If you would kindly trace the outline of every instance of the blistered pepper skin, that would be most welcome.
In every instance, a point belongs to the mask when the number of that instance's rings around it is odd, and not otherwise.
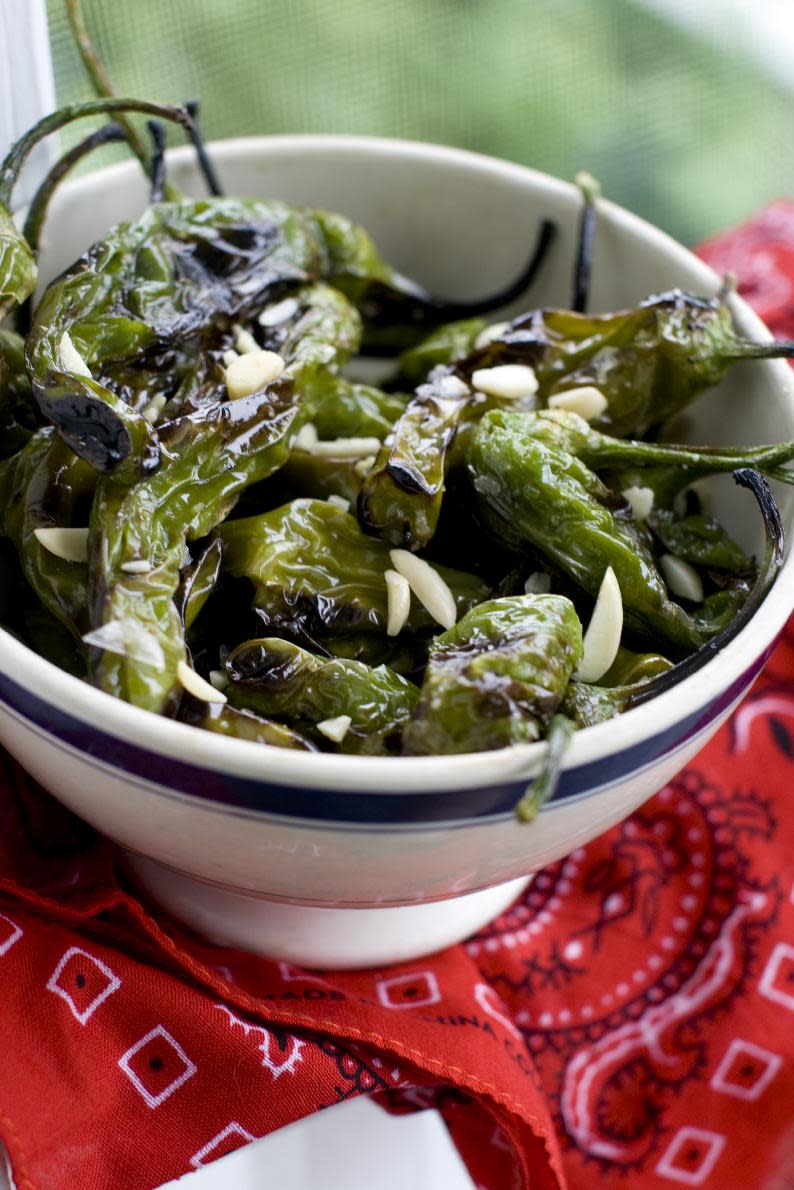
[[[351,721],[338,745],[339,751],[363,754],[376,754],[394,749],[401,729],[416,704],[419,692],[414,685],[385,667],[372,668],[358,661],[318,658],[290,641],[272,638],[246,642],[231,652],[225,667],[231,681],[226,693],[233,706],[284,719],[299,730],[305,731],[326,721],[348,716]],[[327,741],[331,738],[316,730],[315,739]]]
[[[705,638],[689,615],[670,599],[646,539],[627,515],[621,496],[615,497],[580,460],[562,448],[540,441],[522,416],[494,411],[484,417],[472,442],[469,458],[471,477],[483,514],[493,531],[517,548],[528,544],[594,599],[608,566],[613,568],[620,589],[626,620],[638,631],[686,652],[701,645]]]
[[[420,387],[398,420],[390,438],[382,447],[372,468],[364,479],[358,500],[358,513],[363,525],[394,547],[418,550],[430,543],[436,531],[444,493],[448,451],[472,395],[472,390],[456,378],[441,371]]]
[[[271,297],[323,279],[356,302],[374,304],[369,313],[377,317],[377,301],[369,296],[373,286],[379,295],[405,297],[407,311],[422,300],[418,292],[401,293],[397,276],[380,258],[366,232],[339,215],[299,210],[274,201],[217,197],[154,203],[137,222],[120,225],[47,288],[37,308],[27,343],[28,368],[41,409],[58,427],[68,444],[93,466],[126,481],[156,468],[160,460],[158,437],[144,417],[121,398],[103,376],[133,360],[137,369],[162,349],[207,334],[262,308]],[[92,375],[69,369],[61,354],[62,337],[66,332]]]
[[[433,641],[418,708],[403,733],[403,752],[410,755],[460,753],[487,750],[538,740],[560,704],[571,676],[582,657],[582,629],[571,601],[556,595],[526,595],[486,601],[467,614],[460,622]]]
[[[719,383],[732,361],[775,353],[774,347],[747,343],[736,334],[728,305],[718,300],[706,300],[675,290],[646,300],[636,308],[603,315],[582,314],[567,310],[539,309],[515,320],[486,353],[490,362],[524,362],[534,367],[539,383],[539,401],[544,402],[553,394],[573,387],[595,385],[607,399],[606,411],[594,420],[594,426],[616,436],[640,437],[689,405],[705,389]]]
[[[39,423],[38,412],[33,401],[30,384],[25,367],[24,340],[18,335],[8,330],[0,329],[0,458],[9,457],[21,449],[30,438]]]
[[[388,620],[388,597],[384,574],[392,566],[387,545],[363,533],[352,515],[323,500],[301,499],[262,515],[228,522],[219,530],[224,547],[224,567],[235,578],[248,578],[255,587],[254,606],[265,628],[298,635],[344,635],[352,633],[385,634]],[[489,595],[487,585],[472,575],[440,566],[436,569],[449,585],[461,614]],[[406,633],[428,632],[438,625],[415,598],[405,628]]]

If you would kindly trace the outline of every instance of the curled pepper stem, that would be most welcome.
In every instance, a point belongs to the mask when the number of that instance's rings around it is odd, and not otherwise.
[[[516,815],[521,822],[531,822],[536,818],[542,807],[554,794],[559,784],[563,763],[576,725],[568,716],[558,713],[551,718],[546,735],[547,748],[543,767],[538,777],[527,788],[515,808]]]
[[[209,190],[213,196],[222,196],[224,192],[215,168],[207,152],[198,123],[199,102],[196,98],[185,102],[185,108],[192,120],[192,125],[188,132],[197,156],[199,164]]]
[[[525,268],[517,278],[505,288],[487,297],[475,301],[462,303],[437,298],[431,299],[432,306],[451,320],[464,318],[489,312],[506,305],[520,297],[533,283],[557,235],[558,230],[556,222],[547,218],[542,221],[533,252]]]
[[[100,127],[58,159],[48,172],[39,186],[31,202],[23,228],[23,234],[34,253],[38,248],[42,229],[50,202],[58,186],[77,164],[95,150],[107,144],[125,140],[126,132],[117,121],[113,121]]]
[[[82,0],[65,0],[67,16],[71,32],[79,50],[83,63],[98,96],[103,97],[113,97],[117,94],[107,71],[89,35],[82,10]],[[193,122],[188,129],[189,136],[196,151],[201,169],[211,194],[217,197],[223,193],[217,174],[206,152],[196,121],[199,104],[195,99],[184,104]],[[154,190],[156,180],[154,170],[160,158],[151,159],[146,145],[131,122],[122,117],[119,122],[124,126],[132,149],[145,169],[150,173]],[[163,178],[161,197],[175,198],[176,193]]]
[[[766,537],[765,554],[758,578],[748,598],[729,625],[695,652],[665,672],[646,682],[628,702],[626,709],[636,707],[670,689],[705,665],[739,633],[756,613],[763,602],[782,565],[785,540],[783,527],[777,504],[766,480],[759,472],[751,468],[740,468],[733,472],[736,483],[749,489],[756,499],[763,518]]]
[[[579,226],[579,236],[575,263],[572,308],[576,313],[584,313],[587,308],[591,281],[593,253],[597,218],[597,200],[600,196],[601,190],[599,182],[585,170],[577,174],[575,180],[584,200]]]
[[[27,158],[38,143],[48,135],[57,131],[75,121],[90,116],[133,111],[156,117],[183,126],[189,134],[193,122],[186,108],[131,98],[118,98],[112,97],[93,100],[77,104],[68,105],[42,118],[13,145],[0,166],[0,202],[10,211],[14,188]],[[148,173],[150,164],[149,155],[147,151],[145,167]]]
[[[147,125],[153,144],[150,167],[151,179],[150,200],[152,204],[162,201],[165,191],[166,180],[165,171],[165,131],[162,124],[155,120],[149,120]]]
[[[82,10],[82,0],[65,0],[67,20],[84,66],[98,97],[115,97],[117,93],[89,35]],[[133,124],[122,114],[117,121],[124,127],[130,146],[145,170],[149,173],[150,165],[150,155],[147,145]]]

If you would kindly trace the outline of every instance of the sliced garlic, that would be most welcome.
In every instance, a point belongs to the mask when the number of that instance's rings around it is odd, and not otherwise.
[[[222,360],[225,367],[228,368],[233,363],[240,358],[240,353],[233,348],[229,348],[224,351],[222,355]]]
[[[477,389],[494,397],[506,399],[515,399],[536,394],[538,383],[534,370],[527,365],[515,364],[502,364],[491,368],[477,369],[472,374],[472,382]]]
[[[642,522],[646,521],[653,510],[655,495],[652,488],[639,486],[632,486],[623,490],[621,494],[626,499],[630,506],[635,519]]]
[[[225,691],[229,684],[229,679],[225,670],[219,669],[213,669],[209,671],[209,679],[213,687],[217,690],[221,692]]]
[[[383,573],[387,589],[388,611],[387,636],[396,636],[401,632],[408,619],[410,608],[411,588],[406,577],[395,570],[388,569]]]
[[[133,620],[127,619],[111,620],[83,635],[82,640],[86,643],[112,653],[124,656],[137,663],[146,665],[156,669],[162,669],[165,663],[163,651],[159,643],[151,633]]]
[[[234,326],[235,336],[235,347],[238,353],[243,354],[247,354],[261,350],[259,344],[251,332],[237,325]]]
[[[406,550],[400,549],[391,549],[390,556],[394,569],[406,579],[412,592],[432,617],[446,629],[452,628],[457,620],[457,611],[453,595],[447,583],[429,563]]]
[[[375,465],[376,461],[376,455],[372,454],[365,457],[356,462],[353,469],[357,477],[361,478],[365,478]]]
[[[321,457],[344,458],[363,458],[378,452],[381,446],[380,439],[374,437],[341,437],[336,439],[317,441],[307,448],[312,454]]]
[[[475,350],[480,350],[500,339],[511,324],[507,321],[503,321],[491,325],[484,328],[477,337],[474,342],[474,346]]]
[[[88,528],[57,527],[34,528],[34,534],[40,545],[50,553],[68,562],[86,563],[88,555]]]
[[[285,362],[281,356],[274,352],[257,349],[242,355],[226,368],[226,384],[229,397],[233,400],[248,396],[262,389],[281,375],[285,367]]]
[[[576,413],[588,422],[601,415],[606,409],[608,404],[607,399],[601,391],[593,386],[579,386],[557,393],[549,397],[547,402],[549,409],[559,409]]]
[[[551,577],[547,572],[537,571],[530,574],[524,585],[524,590],[526,594],[548,594],[551,589]]]
[[[339,743],[344,739],[353,721],[349,715],[341,715],[334,718],[328,719],[317,723],[317,730],[332,741]]]
[[[257,320],[260,325],[267,327],[278,325],[292,317],[300,308],[297,299],[289,298],[282,301],[266,307],[261,312]]]
[[[155,424],[159,418],[167,402],[167,397],[163,394],[158,394],[152,398],[141,410],[141,416],[151,424]]]
[[[91,372],[86,362],[76,348],[68,332],[64,332],[61,338],[59,346],[59,355],[60,363],[64,371],[74,374],[91,377]]]
[[[121,564],[120,569],[124,572],[132,574],[142,574],[149,573],[152,569],[151,563],[145,559],[135,559]]]
[[[179,661],[177,668],[177,678],[185,690],[197,699],[210,703],[227,703],[226,695],[204,679],[184,661]]]
[[[318,440],[318,434],[316,428],[313,423],[306,423],[300,429],[294,440],[293,446],[298,449],[303,450],[311,450]]]
[[[456,404],[462,398],[468,396],[471,390],[467,384],[459,378],[453,375],[448,374],[441,377],[434,385],[437,393],[443,398],[445,398]]]
[[[351,507],[351,501],[337,494],[332,494],[327,497],[327,502],[337,508],[344,512],[349,512]]]
[[[600,587],[592,615],[583,639],[583,654],[581,663],[574,677],[580,681],[592,683],[598,681],[608,670],[614,661],[620,644],[623,621],[623,608],[620,588],[613,570],[610,566],[606,571]]]
[[[704,594],[702,581],[698,572],[689,562],[670,554],[664,554],[659,559],[659,565],[669,591],[675,595],[697,603],[703,602]]]

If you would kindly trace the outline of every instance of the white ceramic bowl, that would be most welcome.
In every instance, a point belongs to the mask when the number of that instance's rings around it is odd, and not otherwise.
[[[211,938],[309,966],[363,967],[417,957],[461,939],[504,909],[533,871],[575,849],[626,816],[663,785],[705,744],[755,678],[794,605],[791,556],[755,619],[720,655],[669,693],[574,738],[557,795],[532,826],[518,824],[511,809],[541,759],[543,744],[468,756],[389,759],[301,754],[218,737],[125,705],[60,671],[0,631],[0,740],[46,788],[125,849],[132,874],[169,910]],[[389,261],[443,295],[476,298],[513,278],[531,250],[540,218],[553,215],[562,232],[528,301],[532,304],[569,304],[579,199],[574,187],[519,166],[447,148],[364,138],[311,136],[243,139],[215,145],[212,152],[228,191],[341,210],[368,228]],[[591,306],[597,310],[617,309],[675,284],[710,296],[719,279],[690,253],[638,218],[605,202],[599,220]],[[687,431],[691,440],[728,444],[794,439],[794,378],[784,363],[743,364],[693,408]],[[147,197],[137,167],[126,162],[65,185],[54,204],[42,257],[44,277],[54,276],[116,221],[137,216]],[[752,498],[726,479],[714,484],[714,507],[748,549],[759,545],[760,521]],[[180,188],[201,193],[189,150],[170,155],[171,177]],[[735,301],[736,320],[743,332],[765,339],[769,334],[743,302]],[[781,511],[790,533],[794,516],[792,492],[780,492]]]

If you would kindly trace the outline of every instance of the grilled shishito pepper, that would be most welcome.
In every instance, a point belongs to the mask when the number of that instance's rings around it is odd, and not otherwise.
[[[289,641],[275,638],[247,641],[231,652],[225,665],[231,683],[226,692],[232,706],[249,710],[262,715],[284,718],[304,733],[327,720],[348,716],[351,722],[338,743],[340,752],[371,754],[394,750],[402,728],[416,704],[419,693],[415,685],[384,667],[372,668],[360,662],[317,657]],[[323,739],[323,733],[314,732],[316,739]]]
[[[743,467],[753,467],[785,483],[794,483],[794,470],[787,470],[784,465],[794,459],[794,441],[734,449],[639,441],[614,437],[594,428],[576,413],[560,410],[521,413],[521,421],[513,421],[508,411],[505,424],[521,425],[539,441],[573,454],[594,471],[608,479],[608,486],[619,491],[631,486],[648,486],[655,492],[657,506],[669,507],[678,492],[696,480],[711,475],[730,472]]]
[[[469,466],[482,514],[490,528],[508,544],[518,549],[529,545],[585,592],[595,599],[606,569],[611,566],[618,580],[627,622],[636,630],[664,641],[685,652],[702,645],[705,637],[684,609],[669,598],[646,537],[625,512],[622,498],[611,493],[581,460],[556,444],[542,441],[533,431],[533,420],[493,410],[481,422],[470,447]]]
[[[701,514],[679,517],[670,509],[659,508],[653,510],[648,519],[649,527],[668,552],[685,561],[698,566],[712,568],[738,575],[751,575],[754,569],[752,561],[716,520]]]
[[[43,605],[76,637],[88,628],[87,587],[87,570],[85,564],[65,560],[44,547],[35,536],[36,529],[85,525],[95,487],[96,474],[60,440],[52,427],[44,427],[36,432],[21,451],[4,463],[7,470],[2,492],[3,527],[16,548],[23,573]]]
[[[721,381],[728,367],[737,360],[792,355],[792,344],[748,342],[736,335],[729,306],[718,300],[706,300],[675,290],[648,299],[634,309],[603,315],[587,315],[561,310],[539,310],[515,320],[492,349],[499,360],[519,360],[535,367],[541,399],[574,386],[595,385],[607,399],[607,409],[593,424],[617,436],[641,436],[687,406],[698,394]]]
[[[271,746],[306,751],[317,751],[316,747],[309,740],[294,729],[255,714],[250,711],[227,705],[209,704],[192,699],[185,699],[180,709],[180,720],[230,738],[241,739]]]
[[[399,358],[399,374],[414,387],[424,382],[433,369],[441,365],[448,365],[464,359],[474,351],[477,338],[486,328],[487,324],[483,318],[473,318],[449,323],[438,328],[414,347],[402,353]]]
[[[421,386],[398,420],[390,437],[380,450],[373,467],[364,480],[358,500],[359,516],[363,523],[393,546],[417,550],[427,545],[435,533],[443,499],[448,449],[454,438],[462,415],[472,396],[472,390],[462,381],[440,369],[432,374],[428,383]]]
[[[572,603],[560,595],[526,595],[486,601],[433,641],[417,710],[403,732],[403,751],[407,754],[446,754],[488,750],[539,739],[560,704],[571,676],[582,657],[582,629]]]
[[[224,523],[220,531],[224,549],[224,568],[236,578],[249,578],[255,587],[254,606],[265,627],[308,637],[357,633],[385,633],[388,619],[388,595],[383,573],[392,566],[386,545],[364,534],[352,515],[323,500],[299,499],[265,514]],[[475,576],[438,566],[438,572],[451,588],[460,614],[487,597],[489,589]],[[429,632],[436,625],[430,614],[414,599],[405,628],[406,633]]]
[[[639,437],[688,405],[701,392],[720,381],[731,364],[743,359],[790,357],[794,352],[792,343],[753,343],[738,336],[734,328],[729,307],[719,299],[709,300],[674,290],[648,299],[635,308],[602,315],[590,315],[562,309],[538,309],[514,319],[492,343],[476,351],[474,344],[477,332],[463,323],[440,328],[403,358],[407,376],[416,376],[424,360],[456,366],[456,372],[466,380],[474,369],[506,363],[526,363],[534,368],[539,384],[538,399],[542,405],[552,394],[574,387],[594,385],[607,399],[607,409],[593,423],[613,435]]]
[[[248,397],[216,403],[167,424],[159,432],[165,460],[158,470],[128,487],[107,476],[99,484],[92,508],[89,541],[90,604],[93,634],[101,630],[115,649],[94,657],[93,676],[103,689],[149,709],[162,711],[171,700],[178,664],[185,656],[183,624],[172,598],[179,586],[186,542],[200,539],[224,520],[245,488],[266,478],[287,462],[300,406],[296,392],[302,383],[313,381],[321,370],[343,363],[360,329],[359,315],[343,296],[328,287],[317,286],[312,304],[299,319],[303,331],[285,347],[286,370],[276,381]],[[102,635],[91,642],[102,646]]]
[[[0,329],[0,458],[8,457],[23,447],[31,436],[39,422],[25,366],[23,338],[11,331]]]
[[[323,212],[301,211],[278,202],[217,197],[154,203],[135,223],[119,225],[49,286],[38,306],[27,344],[28,366],[38,402],[74,450],[99,470],[115,472],[126,481],[159,465],[158,437],[146,419],[119,396],[113,381],[115,371],[132,362],[139,371],[148,358],[197,336],[205,336],[259,310],[273,297],[323,279],[357,302],[370,306],[369,288],[375,287],[380,295],[399,290],[401,280],[379,257],[367,233],[341,216]],[[89,374],[62,347],[67,334]],[[419,292],[409,291],[405,300],[421,307]]]
[[[100,484],[92,507],[89,542],[90,603],[94,629],[121,634],[123,647],[117,652],[106,650],[94,658],[94,679],[104,690],[150,710],[163,711],[175,684],[178,663],[185,659],[183,627],[173,597],[179,586],[186,542],[206,535],[225,518],[244,486],[265,478],[285,462],[289,452],[289,432],[298,412],[288,384],[216,406],[210,411],[170,424],[178,451],[164,467],[129,488],[107,479]],[[149,569],[138,572],[125,569],[132,563],[148,563]],[[102,636],[92,642],[102,647]]]

